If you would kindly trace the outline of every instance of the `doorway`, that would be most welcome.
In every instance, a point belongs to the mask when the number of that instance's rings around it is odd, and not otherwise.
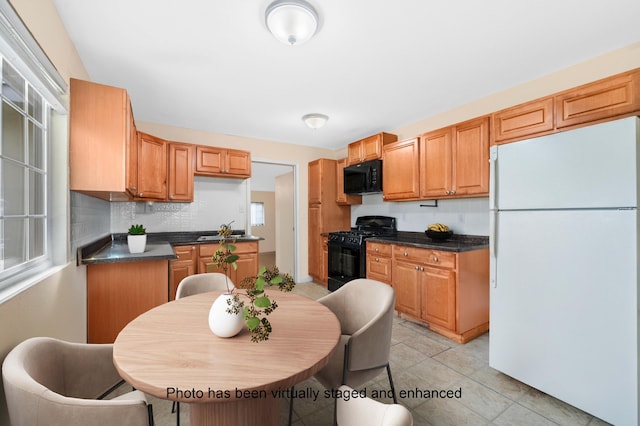
[[[298,243],[296,234],[297,226],[296,203],[297,197],[296,184],[297,180],[295,164],[291,164],[256,159],[252,160],[252,176],[250,180],[249,202],[253,205],[250,211],[257,212],[263,211],[263,223],[254,223],[251,217],[248,218],[251,226],[251,234],[265,239],[260,242],[259,264],[264,266],[276,264],[281,272],[289,274],[298,282],[297,270],[298,261],[296,248]],[[252,216],[251,212],[248,216]]]

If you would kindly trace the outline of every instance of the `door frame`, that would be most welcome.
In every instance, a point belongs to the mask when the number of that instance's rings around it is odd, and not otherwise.
[[[259,158],[252,157],[251,163],[259,163],[280,166],[290,166],[294,175],[293,184],[293,203],[294,209],[293,213],[294,221],[294,245],[293,249],[294,257],[294,269],[293,277],[296,282],[301,282],[302,278],[299,276],[300,270],[300,258],[299,254],[300,240],[300,236],[299,229],[301,229],[300,224],[300,218],[298,212],[299,186],[299,172],[297,163],[285,161]],[[250,208],[251,202],[251,178],[247,180],[247,196],[246,209],[247,213],[246,218],[246,230],[251,228]]]

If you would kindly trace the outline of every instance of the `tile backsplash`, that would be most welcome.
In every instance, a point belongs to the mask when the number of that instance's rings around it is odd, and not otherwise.
[[[110,203],[106,201],[93,197],[87,196],[72,190],[70,194],[71,234],[71,252],[74,257],[77,247],[85,245],[94,241],[102,237],[110,234]]]
[[[247,184],[245,180],[237,179],[211,178],[195,177],[194,186],[194,203],[132,202],[115,202],[110,205],[110,229],[112,233],[122,233],[127,231],[131,224],[142,223],[149,232],[210,231],[217,230],[222,223],[234,222],[232,226],[235,229],[245,229],[246,220]]]
[[[448,225],[456,234],[481,235],[489,235],[489,197],[477,198],[463,198],[438,201],[438,207],[421,207],[421,205],[431,205],[435,202],[431,200],[403,202],[383,202],[381,194],[363,195],[361,205],[351,206],[351,218],[353,226],[357,217],[367,215],[380,215],[396,217],[398,229],[404,231],[423,232],[428,224],[438,222]]]
[[[132,202],[109,202],[72,191],[70,197],[71,209],[71,252],[75,255],[77,248],[86,245],[112,233],[125,233],[132,223],[142,223],[149,232],[196,231],[216,231],[222,223],[234,222],[232,226],[235,229],[245,229],[247,220],[246,206],[247,202],[247,184],[245,180],[195,177],[194,186],[194,203]]]

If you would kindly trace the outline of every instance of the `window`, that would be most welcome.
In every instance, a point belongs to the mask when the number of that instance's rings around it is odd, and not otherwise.
[[[251,226],[264,226],[265,222],[264,213],[264,202],[251,202]]]
[[[68,262],[68,132],[66,83],[18,15],[8,0],[0,0],[0,76],[2,83],[0,90],[0,302],[33,284],[45,274]]]
[[[47,241],[47,128],[50,107],[43,97],[6,61],[3,57],[0,63],[2,79],[0,94],[0,240],[0,277],[5,277],[45,260],[48,256]]]

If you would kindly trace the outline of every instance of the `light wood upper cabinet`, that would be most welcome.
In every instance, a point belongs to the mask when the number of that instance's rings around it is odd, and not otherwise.
[[[453,164],[452,195],[488,195],[489,189],[489,116],[459,124],[454,127],[453,152]]]
[[[493,132],[494,142],[500,143],[522,139],[527,137],[538,136],[551,132],[554,128],[554,101],[553,96],[523,104],[497,112],[492,115]]]
[[[168,144],[168,160],[169,162],[167,171],[168,175],[168,201],[174,201],[189,202],[193,201],[194,195],[194,146],[190,144],[172,142]]]
[[[344,169],[347,164],[347,159],[343,158],[336,161],[336,202],[341,205],[353,205],[362,203],[362,198],[360,195],[344,194]]]
[[[420,192],[421,198],[463,196],[479,196],[488,194],[489,178],[489,117],[482,117],[422,135],[420,139]]]
[[[327,173],[326,169],[329,168],[332,160],[323,161],[323,159],[313,161],[308,164],[308,201],[309,205],[322,203],[323,197],[323,188],[324,190],[322,179]]]
[[[247,178],[251,177],[251,157],[249,152],[240,150],[203,146],[198,145],[196,148],[196,167],[195,174],[206,176],[213,176],[233,178]]]
[[[138,174],[137,191],[135,194],[135,199],[146,200],[158,200],[162,201],[167,199],[167,141],[144,133],[138,132]]]
[[[382,132],[352,143],[348,145],[347,165],[357,164],[362,162],[382,158],[382,149],[385,144],[397,141],[397,136],[387,133]]]
[[[492,114],[492,144],[500,144],[512,142],[530,137],[534,137],[633,115],[640,113],[640,69],[636,69],[574,88],[540,99],[518,105]]]
[[[396,142],[385,145],[383,149],[383,198],[385,201],[418,199],[419,195],[419,145],[418,138],[410,139]]]
[[[579,87],[559,94],[555,96],[555,102],[557,115],[556,119],[558,128],[596,121],[634,112],[640,109],[640,71],[636,70]]]
[[[137,191],[137,188],[131,189],[133,179],[137,181],[136,170],[137,139],[133,115],[128,94],[122,89],[71,78],[70,84],[70,144],[69,148],[70,168],[70,189],[103,199],[125,201],[129,199],[128,191]]]
[[[449,127],[431,132],[420,137],[420,195],[423,197],[435,197],[449,195],[452,188],[453,145],[452,141],[453,137],[453,129]]]

